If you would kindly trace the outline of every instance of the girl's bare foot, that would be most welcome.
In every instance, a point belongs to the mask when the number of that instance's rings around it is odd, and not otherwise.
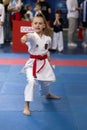
[[[31,114],[29,109],[28,111],[25,107],[23,113],[23,114],[29,116]]]
[[[25,102],[25,104],[23,114],[29,116],[31,114],[29,108],[29,102]]]
[[[45,97],[48,99],[60,99],[61,97],[54,95],[50,93]]]

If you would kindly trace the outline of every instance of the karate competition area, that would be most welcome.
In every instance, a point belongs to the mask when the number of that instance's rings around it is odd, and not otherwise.
[[[51,84],[51,91],[55,94],[62,97],[61,98],[60,100],[52,100],[44,99],[46,98],[40,96],[38,91],[38,87],[36,88],[35,95],[35,101],[31,103],[30,110],[31,108],[31,116],[27,116],[23,115],[24,99],[24,88],[26,84],[26,80],[25,75],[20,73],[21,70],[29,56],[29,54],[25,53],[1,53],[0,56],[0,126],[1,130],[17,130],[21,129],[25,130],[26,129],[43,130],[47,129],[54,130],[86,130],[87,126],[86,120],[87,114],[87,104],[86,100],[87,96],[87,87],[86,89],[87,83],[87,55],[81,54],[73,55],[75,54],[65,54],[67,55],[62,54],[58,55],[59,54],[51,54],[52,59],[51,64],[55,66],[54,71],[56,75],[57,80],[56,82]]]

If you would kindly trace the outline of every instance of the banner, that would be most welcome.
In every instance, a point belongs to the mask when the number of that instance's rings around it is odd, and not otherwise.
[[[22,36],[27,33],[32,32],[33,32],[33,30],[31,26],[31,22],[21,21],[13,21],[13,25],[12,38],[12,51],[15,52],[28,52],[26,44],[22,44],[20,39],[21,39]]]

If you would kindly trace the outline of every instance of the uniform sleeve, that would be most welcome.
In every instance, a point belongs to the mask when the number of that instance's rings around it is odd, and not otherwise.
[[[27,46],[31,44],[31,46],[34,46],[35,42],[33,41],[35,41],[35,37],[33,33],[27,33],[26,36],[27,36],[27,40],[26,44]]]
[[[26,34],[28,41],[31,39],[33,39],[33,35],[30,33],[28,33]]]
[[[76,10],[76,8],[77,7],[73,6],[74,5],[74,1],[70,0],[67,0],[66,4],[67,6],[68,11],[72,12]]]

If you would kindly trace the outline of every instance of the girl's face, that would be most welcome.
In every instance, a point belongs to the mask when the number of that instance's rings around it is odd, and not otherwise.
[[[32,24],[32,26],[35,32],[39,34],[40,33],[42,33],[45,27],[45,23],[43,18],[41,17],[34,17]]]
[[[29,5],[28,10],[32,11],[32,6],[30,6]]]

